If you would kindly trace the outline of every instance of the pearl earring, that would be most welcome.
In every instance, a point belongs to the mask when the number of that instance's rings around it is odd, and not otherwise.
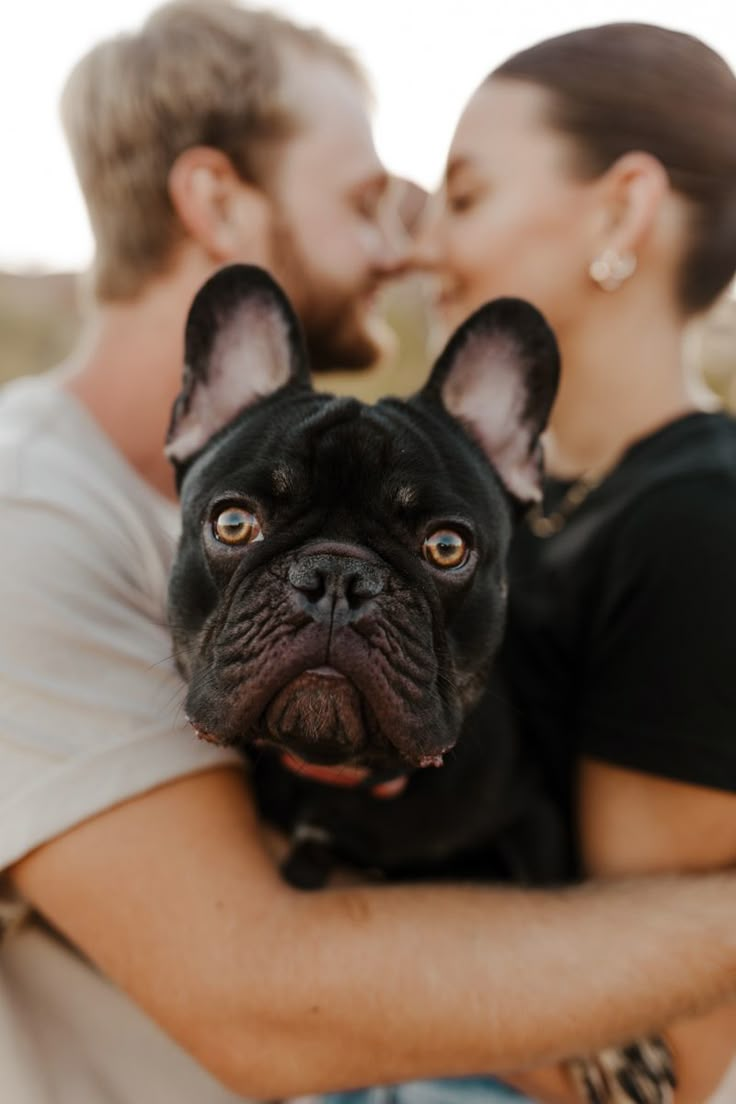
[[[614,291],[635,272],[637,265],[637,259],[634,253],[629,252],[620,254],[615,249],[606,249],[597,257],[593,260],[589,267],[589,275],[604,291]]]

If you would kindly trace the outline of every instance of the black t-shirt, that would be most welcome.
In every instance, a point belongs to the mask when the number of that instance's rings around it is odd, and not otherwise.
[[[542,764],[553,792],[570,815],[575,762],[582,755],[672,779],[736,792],[736,422],[725,415],[697,413],[673,422],[631,447],[614,470],[569,517],[561,532],[547,539],[536,537],[522,521],[511,550],[509,624],[502,662],[525,735]],[[545,491],[545,513],[552,512],[570,485],[550,481]]]

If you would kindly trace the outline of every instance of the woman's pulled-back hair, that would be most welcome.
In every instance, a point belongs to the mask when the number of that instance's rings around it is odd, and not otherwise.
[[[681,306],[690,315],[709,307],[736,272],[736,75],[716,52],[689,35],[647,24],[621,23],[580,30],[547,40],[512,56],[488,77],[529,81],[550,93],[551,124],[578,144],[583,172],[598,176],[628,151],[645,151],[658,159],[668,173],[673,190],[689,201],[692,214],[690,243],[683,260],[678,289]]]

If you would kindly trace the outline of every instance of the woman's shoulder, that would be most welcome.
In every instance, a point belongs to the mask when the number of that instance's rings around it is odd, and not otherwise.
[[[707,510],[726,501],[736,506],[736,430],[736,420],[730,414],[719,413],[694,413],[670,423],[633,446],[626,455],[620,467],[621,484],[640,488],[641,496],[635,496],[632,504],[656,511]]]
[[[726,476],[736,481],[736,419],[724,412],[711,413],[695,412],[671,422],[643,438],[628,449],[613,477],[612,483],[638,485],[645,488],[683,479],[683,487],[694,477]]]
[[[519,561],[541,564],[568,574],[581,570],[581,578],[591,578],[617,558],[630,554],[638,561],[647,550],[656,555],[676,542],[719,538],[732,555],[736,541],[736,420],[726,414],[694,414],[670,423],[632,445],[613,472],[589,494],[550,541],[536,539],[524,525],[515,539],[514,556]],[[553,504],[566,489],[561,485]]]
[[[702,466],[658,480],[631,500],[611,533],[610,556],[621,566],[623,561],[633,569],[644,572],[651,581],[653,571],[662,579],[682,582],[697,576],[702,587],[706,575],[720,587],[728,584],[736,588],[736,469],[714,463],[709,469]]]
[[[610,479],[604,494],[616,523],[613,527],[619,539],[648,537],[657,544],[680,536],[692,539],[703,530],[736,536],[736,420],[727,414],[703,414],[697,413],[669,424],[632,447]]]

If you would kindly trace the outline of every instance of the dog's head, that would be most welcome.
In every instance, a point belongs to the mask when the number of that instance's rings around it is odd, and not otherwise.
[[[188,684],[187,713],[199,733],[226,745],[266,741],[316,764],[349,763],[388,772],[436,762],[456,742],[464,716],[480,695],[504,626],[505,563],[514,509],[540,496],[540,436],[557,386],[558,360],[555,339],[536,309],[518,300],[498,300],[478,310],[451,338],[423,390],[406,402],[388,398],[373,406],[312,391],[298,321],[280,289],[263,270],[245,265],[221,269],[197,294],[187,323],[185,384],[173,410],[167,450],[176,468],[183,509],[183,532],[171,579],[169,610],[177,661]]]

